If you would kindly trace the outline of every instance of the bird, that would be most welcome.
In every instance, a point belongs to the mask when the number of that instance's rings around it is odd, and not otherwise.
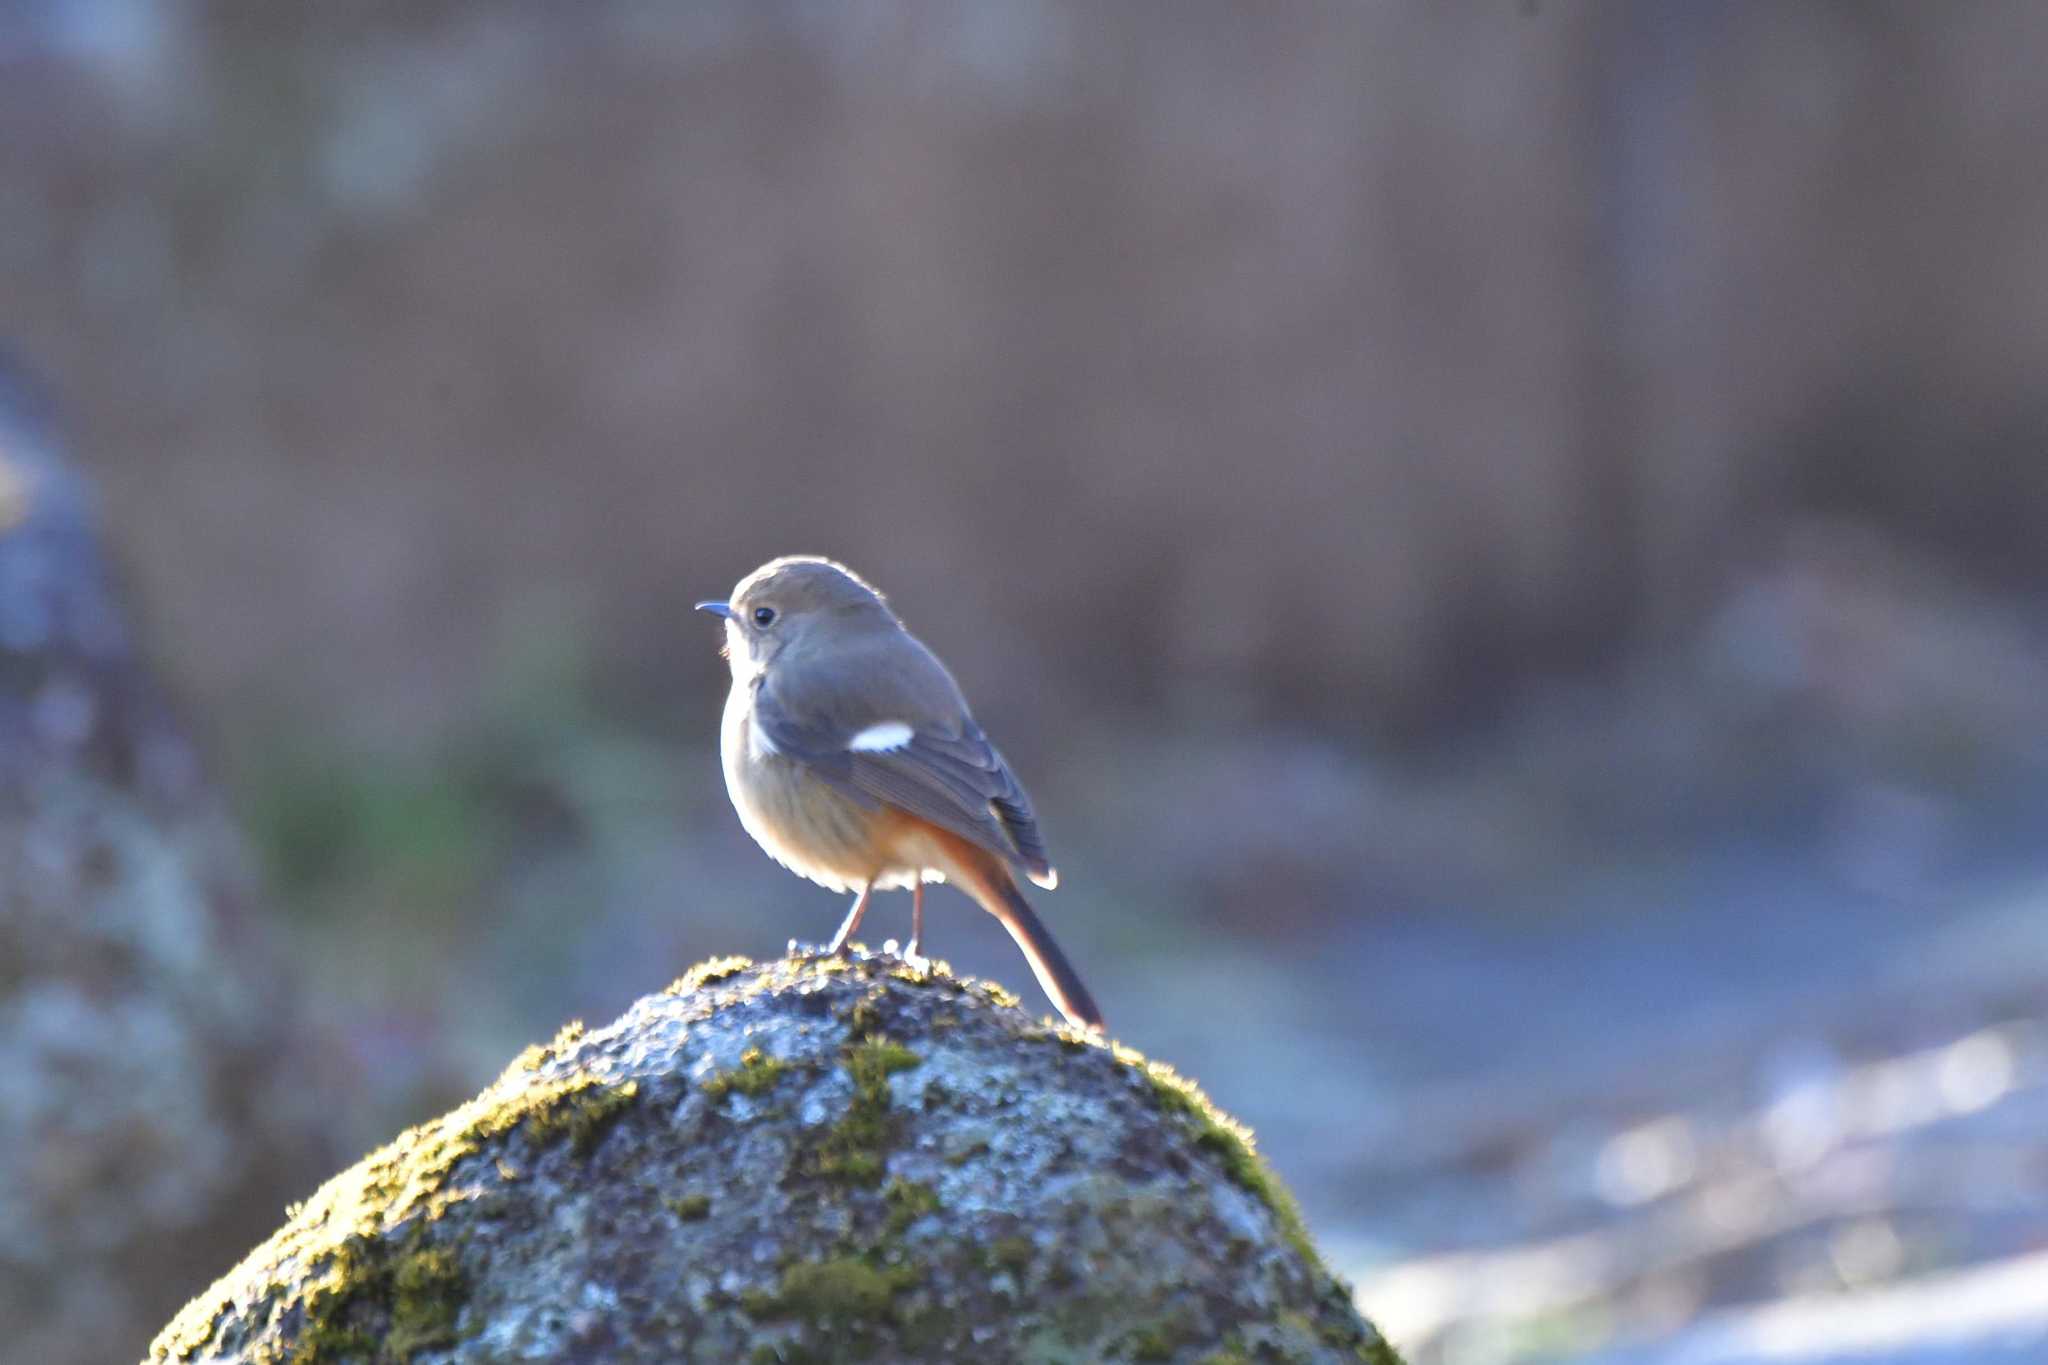
[[[796,555],[774,559],[740,579],[727,600],[696,603],[697,609],[721,617],[732,681],[721,721],[721,759],[728,792],[744,828],[771,858],[802,877],[855,898],[826,951],[844,956],[877,890],[911,889],[913,929],[903,957],[922,965],[924,886],[942,882],[958,887],[1000,922],[1019,946],[1048,998],[1075,1028],[1101,1033],[1104,1019],[1086,987],[1020,889],[1019,876],[1046,890],[1058,882],[1029,795],[977,723],[955,679],[934,653],[905,627],[880,592],[846,566],[820,556]]]

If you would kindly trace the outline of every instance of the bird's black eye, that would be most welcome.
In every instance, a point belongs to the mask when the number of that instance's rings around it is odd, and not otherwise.
[[[776,612],[772,607],[762,606],[754,609],[752,613],[752,619],[757,626],[766,627],[772,624],[776,618]]]

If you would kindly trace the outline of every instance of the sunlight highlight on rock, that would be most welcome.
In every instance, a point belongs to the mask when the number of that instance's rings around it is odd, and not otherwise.
[[[1698,1147],[1690,1125],[1683,1118],[1672,1115],[1621,1133],[1606,1142],[1596,1163],[1595,1184],[1603,1198],[1613,1204],[1627,1206],[1650,1202],[1693,1180],[1698,1170]]]
[[[1972,1113],[1990,1106],[2012,1090],[2016,1077],[2016,1061],[2012,1044],[2003,1031],[1990,1029],[1965,1037],[1942,1051],[1937,1068],[1937,1086],[1951,1113]]]

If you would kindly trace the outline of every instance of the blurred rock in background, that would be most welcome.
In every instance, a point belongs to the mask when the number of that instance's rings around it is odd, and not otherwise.
[[[236,1257],[332,1164],[348,1090],[305,1032],[272,927],[258,911],[242,845],[140,657],[104,555],[92,494],[24,375],[0,363],[0,1320],[8,1325],[0,1359],[45,1365],[137,1359],[164,1315]]]

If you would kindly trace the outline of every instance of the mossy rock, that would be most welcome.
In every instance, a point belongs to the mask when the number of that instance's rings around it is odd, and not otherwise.
[[[1030,1017],[1001,988],[868,957],[711,962],[601,1031],[566,1030],[551,1046],[529,1049],[478,1099],[403,1136],[330,1182],[244,1263],[188,1306],[154,1343],[154,1362],[823,1361],[1397,1361],[1310,1246],[1293,1203],[1237,1126],[1176,1075],[1129,1052]]]

